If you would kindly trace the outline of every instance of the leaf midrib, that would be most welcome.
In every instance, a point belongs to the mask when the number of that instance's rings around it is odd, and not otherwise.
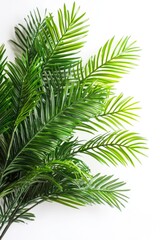
[[[125,113],[130,110],[133,110],[129,108],[123,108],[121,109],[120,109],[116,111],[113,110],[113,111],[108,112],[106,111],[107,112],[98,116],[101,117],[109,115],[113,115],[119,113]],[[130,112],[129,111],[129,113],[130,113]],[[135,113],[135,115],[136,115],[136,114]]]
[[[128,148],[132,147],[130,145],[128,146],[122,144],[114,143],[109,143],[105,144],[99,144],[95,146],[91,147],[91,146],[87,148],[85,148],[81,150],[74,151],[74,155],[76,153],[81,153],[89,151],[87,150],[92,150],[96,148],[103,147],[111,146],[111,147],[115,146]]]

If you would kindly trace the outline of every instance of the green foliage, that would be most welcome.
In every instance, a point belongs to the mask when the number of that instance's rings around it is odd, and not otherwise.
[[[135,64],[134,65],[134,60],[136,60],[138,56],[137,53],[139,49],[135,44],[135,42],[130,42],[128,37],[120,39],[120,40],[116,45],[114,42],[114,36],[113,38],[107,41],[104,45],[104,46],[99,49],[98,53],[90,58],[85,66],[83,71],[81,70],[82,68],[82,64],[78,65],[78,77],[82,80],[86,81],[90,84],[94,80],[97,84],[111,86],[116,82],[117,82],[121,75],[127,73],[129,69],[133,67]]]
[[[124,130],[125,131],[115,131],[111,133],[106,133],[95,137],[84,144],[77,150],[76,149],[76,153],[83,153],[87,154],[91,156],[100,162],[109,164],[107,163],[109,162],[114,165],[117,165],[118,162],[126,166],[129,161],[133,166],[134,164],[133,160],[134,158],[138,159],[136,153],[142,154],[142,149],[145,149],[144,138],[140,137],[138,134]]]
[[[58,66],[63,68],[68,66],[74,62],[77,62],[79,58],[76,54],[83,46],[85,42],[82,40],[86,35],[88,31],[87,28],[88,27],[87,20],[85,17],[85,13],[81,14],[79,10],[74,3],[71,11],[68,10],[65,4],[63,9],[58,11],[58,23],[56,23],[52,14],[48,14],[42,21],[42,19],[38,10],[30,14],[26,20],[25,18],[26,26],[19,24],[19,26],[15,28],[16,41],[11,41],[19,48],[33,58],[38,55],[43,59],[43,64],[45,69],[52,69]]]
[[[0,46],[0,179],[0,220],[1,240],[12,223],[33,220],[34,216],[29,210],[44,201],[58,202],[75,208],[88,204],[96,204],[106,203],[113,207],[121,208],[128,198],[124,194],[127,189],[124,187],[125,183],[111,176],[92,175],[91,171],[85,161],[85,156],[88,155],[101,163],[117,165],[118,163],[126,166],[129,162],[134,166],[134,161],[139,159],[139,154],[143,154],[145,148],[145,139],[138,134],[124,129],[126,125],[137,119],[138,103],[134,101],[132,97],[123,97],[123,94],[115,95],[112,88],[122,75],[135,65],[135,61],[138,57],[137,53],[139,49],[134,42],[130,41],[130,37],[122,38],[117,44],[114,38],[110,39],[100,49],[97,54],[91,57],[85,65],[77,54],[84,44],[84,38],[89,30],[85,13],[81,13],[74,3],[70,12],[66,6],[58,11],[57,22],[51,14],[46,14],[43,19],[38,10],[30,14],[25,20],[25,24],[19,24],[15,29],[15,39],[11,41],[17,49],[16,56],[14,63],[6,60],[4,46]],[[84,142],[75,137],[77,130],[83,131],[88,133],[90,140]],[[100,135],[96,135],[99,130],[104,132]],[[80,156],[83,155],[83,161]]]

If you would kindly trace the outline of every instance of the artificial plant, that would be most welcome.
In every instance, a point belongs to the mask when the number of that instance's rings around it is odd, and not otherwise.
[[[135,111],[139,107],[132,97],[124,97],[123,94],[115,95],[113,87],[120,77],[135,65],[135,61],[138,57],[139,48],[136,46],[136,42],[132,42],[129,37],[122,38],[116,43],[114,38],[107,41],[99,50],[97,54],[92,56],[85,64],[77,54],[84,44],[84,40],[88,31],[88,23],[84,13],[81,13],[74,3],[70,12],[64,4],[64,9],[58,11],[58,17],[56,21],[51,14],[46,14],[43,19],[37,10],[27,16],[24,24],[19,24],[15,29],[15,38],[12,42],[16,48],[15,62],[9,62],[5,56],[5,49],[3,44],[0,48],[0,179],[0,224],[1,240],[13,222],[32,220],[35,216],[29,211],[35,206],[45,201],[57,202],[73,207],[97,203],[106,203],[113,207],[121,208],[126,200],[124,182],[107,175],[103,176],[98,173],[93,176],[85,161],[90,155],[90,160],[96,160],[107,165],[130,164],[134,165],[134,162],[145,147],[145,140],[139,134],[125,130],[124,126],[137,118]],[[90,137],[88,141],[80,141],[75,132],[86,131]],[[103,134],[98,134],[100,129]]]

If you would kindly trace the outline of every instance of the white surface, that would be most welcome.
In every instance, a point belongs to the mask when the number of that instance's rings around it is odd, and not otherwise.
[[[159,72],[160,68],[160,27],[159,0],[114,0],[110,1],[100,0],[76,0],[82,10],[86,11],[87,15],[90,19],[90,31],[87,43],[82,53],[85,58],[94,53],[107,39],[114,35],[118,38],[127,35],[131,35],[133,40],[137,39],[139,45],[142,49],[139,66],[123,79],[117,86],[117,91],[122,92],[126,95],[135,96],[135,99],[140,101],[142,109],[140,113],[140,122],[135,124],[135,129],[148,139],[148,158],[141,158],[142,165],[137,163],[136,168],[109,168],[93,164],[93,171],[101,171],[104,173],[115,173],[116,176],[128,182],[128,185],[131,189],[129,202],[126,207],[122,212],[107,206],[97,206],[81,208],[80,210],[74,210],[58,204],[44,204],[36,208],[35,211],[37,217],[35,222],[29,222],[28,225],[18,224],[13,225],[4,239],[9,240],[13,239],[20,240],[85,240],[160,240],[160,189],[159,185],[160,179],[160,147],[160,106],[159,108],[160,99],[159,86],[160,76]],[[1,9],[0,20],[0,43],[5,43],[7,47],[7,52],[11,55],[11,50],[7,41],[13,36],[13,27],[24,18],[29,11],[37,7],[42,10],[46,8],[56,14],[58,8],[62,6],[64,1],[58,0],[47,0],[43,1],[33,0],[28,0],[24,1],[20,0],[0,0]],[[67,5],[71,5],[72,1],[66,0]]]

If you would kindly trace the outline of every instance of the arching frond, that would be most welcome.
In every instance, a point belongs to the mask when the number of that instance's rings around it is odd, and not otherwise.
[[[108,96],[104,102],[104,104],[103,102],[104,108],[100,114],[94,118],[89,120],[87,123],[84,123],[84,128],[82,124],[82,126],[78,127],[79,131],[87,128],[93,130],[93,133],[100,130],[107,131],[113,130],[117,130],[125,127],[126,124],[132,125],[132,121],[133,121],[137,120],[138,116],[135,111],[139,109],[138,102],[133,101],[133,97],[128,97],[124,98],[122,93],[121,94],[117,96],[111,95],[111,97],[108,93]]]
[[[14,126],[18,126],[29,114],[37,104],[40,99],[40,96],[42,93],[40,89],[42,85],[41,74],[42,69],[41,68],[41,63],[40,59],[36,58],[33,60],[31,64],[30,64],[28,59],[27,56],[26,57],[18,58],[16,59],[16,63],[9,63],[8,66],[8,70],[6,70],[7,75],[10,79],[12,82],[13,86],[12,103],[12,107],[14,118]]]
[[[107,98],[106,102],[105,103],[105,108],[103,113],[97,117],[95,123],[100,125],[101,127],[104,126],[104,128],[111,129],[124,128],[124,125],[125,123],[131,125],[131,122],[136,120],[138,117],[138,115],[134,112],[139,109],[138,102],[133,101],[133,98],[131,97],[124,98],[122,93],[120,95]]]
[[[83,67],[81,62],[77,67],[76,71],[78,72],[78,78],[88,83],[93,82],[105,86],[111,86],[116,82],[117,82],[122,75],[128,72],[128,70],[134,66],[135,65],[135,61],[138,57],[137,53],[139,50],[135,43],[130,41],[130,37],[125,37],[127,38],[122,38],[116,45],[114,42],[114,38],[111,39],[106,42],[104,46],[100,48],[97,55],[95,55],[88,60],[87,64]],[[74,74],[77,75],[77,73]]]
[[[94,158],[100,162],[107,164],[110,163],[114,165],[121,164],[126,165],[130,162],[133,166],[134,164],[133,158],[138,160],[138,155],[141,154],[145,147],[145,139],[139,136],[138,134],[125,130],[123,131],[116,131],[111,133],[107,133],[102,135],[97,136],[87,142],[83,145],[77,150],[76,149],[75,153],[83,153],[89,155]]]
[[[101,112],[102,104],[101,104],[105,96],[105,90],[102,94],[102,90],[96,87],[89,86],[84,90],[82,85],[77,85],[70,83],[59,91],[59,95],[58,93],[55,97],[53,88],[50,89],[50,95],[45,97],[41,102],[37,109],[36,107],[33,113],[16,129],[11,150],[11,155],[12,155],[10,168],[15,161],[22,162],[27,158],[27,162],[31,167],[35,164],[47,154],[55,149],[58,141],[65,141],[70,138],[73,134],[73,130],[79,125],[91,118],[97,115]]]
[[[119,182],[118,179],[113,179],[112,177],[114,176],[100,176],[100,174],[98,174],[93,177],[86,183],[82,183],[78,188],[76,187],[65,193],[62,192],[58,197],[52,196],[53,197],[49,197],[54,201],[73,207],[89,204],[97,203],[98,204],[106,203],[113,207],[116,207],[120,209],[124,202],[126,202],[127,198],[123,193],[123,192],[127,191],[126,190],[122,188],[125,184],[124,182]]]
[[[76,55],[85,43],[83,39],[86,35],[88,31],[87,28],[88,27],[87,20],[85,17],[85,13],[80,13],[79,8],[77,8],[75,3],[74,3],[70,12],[64,3],[63,9],[58,10],[58,23],[57,25],[51,13],[45,20],[46,24],[46,28],[40,33],[36,43],[37,50],[42,56],[46,55],[45,62],[45,69],[55,66],[60,66],[65,67],[63,66],[69,65],[68,66],[75,62],[79,59]]]
[[[17,24],[19,25],[15,27],[15,39],[10,41],[15,45],[15,46],[23,52],[26,53],[28,53],[29,57],[34,58],[36,55],[37,54],[35,48],[35,41],[39,33],[44,26],[44,22],[41,17],[39,10],[37,8],[37,10],[32,13],[32,12],[23,20],[25,20],[25,24]]]
[[[68,10],[65,4],[63,8],[58,11],[58,19],[57,23],[51,13],[43,18],[43,21],[38,10],[30,13],[25,20],[26,24],[24,25],[20,24],[15,28],[15,32],[17,40],[11,41],[18,47],[25,52],[28,52],[29,56],[33,58],[38,54],[44,60],[43,64],[45,69],[50,69],[50,67],[64,66],[68,66],[77,61],[80,58],[75,55],[84,44],[84,40],[82,40],[86,35],[88,31],[87,28],[87,20],[85,17],[85,13],[80,13],[79,8],[77,8],[75,3],[74,3],[71,10]]]

